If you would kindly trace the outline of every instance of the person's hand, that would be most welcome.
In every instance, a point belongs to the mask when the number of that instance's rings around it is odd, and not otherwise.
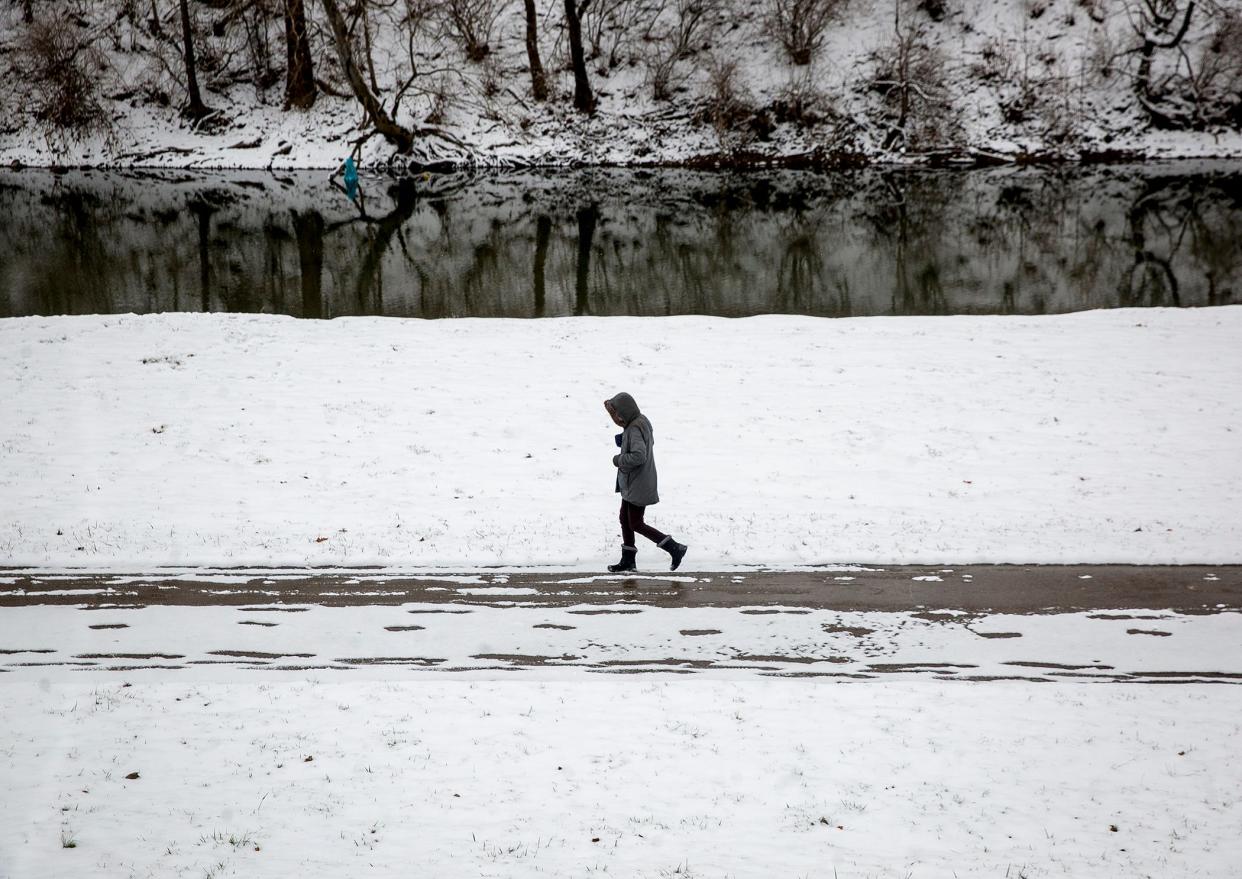
[[[612,461],[614,467],[619,467],[620,455],[614,455]]]

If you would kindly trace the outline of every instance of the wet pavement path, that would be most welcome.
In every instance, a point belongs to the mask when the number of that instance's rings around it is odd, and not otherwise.
[[[403,573],[379,569],[170,568],[144,574],[47,571],[34,568],[0,568],[0,608],[36,604],[225,605],[250,603],[344,605],[423,603],[472,605],[565,607],[580,604],[740,608],[774,606],[850,611],[902,611],[935,609],[1018,614],[1132,608],[1166,609],[1186,613],[1213,613],[1225,609],[1242,611],[1242,566],[1141,566],[1119,565],[1061,566],[982,565],[951,567],[904,566],[811,568],[790,572],[749,571],[612,574],[516,572],[475,573],[431,572]]]
[[[911,677],[987,681],[999,679],[1242,683],[1242,567],[1031,566],[901,567],[624,575],[536,572],[400,573],[389,570],[167,569],[154,574],[84,573],[0,568],[0,680],[39,679],[83,673],[199,677],[346,673],[382,677],[453,673],[466,676],[573,677],[599,673],[814,677],[865,680]]]

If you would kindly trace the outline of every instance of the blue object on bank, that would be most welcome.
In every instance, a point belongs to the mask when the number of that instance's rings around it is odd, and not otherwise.
[[[619,449],[621,447],[623,438],[623,433],[617,433],[614,438],[616,445]]]
[[[348,198],[352,201],[356,201],[359,189],[359,184],[358,169],[352,157],[345,160],[344,167],[344,176],[345,190]]]

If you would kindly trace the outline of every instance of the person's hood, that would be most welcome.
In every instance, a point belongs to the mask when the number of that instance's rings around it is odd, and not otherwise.
[[[626,426],[632,423],[641,413],[638,406],[630,394],[622,392],[609,399],[607,403],[611,410],[616,412]]]

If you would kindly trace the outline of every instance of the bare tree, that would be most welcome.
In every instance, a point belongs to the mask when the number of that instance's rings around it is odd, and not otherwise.
[[[885,151],[902,145],[929,146],[942,139],[948,126],[954,124],[953,109],[946,82],[946,60],[936,48],[930,45],[921,26],[903,24],[900,14],[902,0],[894,0],[894,41],[874,54],[875,72],[870,82],[870,88],[881,96],[884,106],[886,132],[882,144]]]
[[[1242,125],[1242,13],[1216,0],[1140,0],[1126,6],[1135,41],[1111,60],[1138,58],[1131,71],[1128,66],[1136,99],[1156,127],[1173,129],[1202,128],[1218,124]]]
[[[270,0],[251,0],[244,5],[229,11],[234,18],[240,19],[244,28],[246,43],[249,52],[252,77],[259,99],[263,100],[264,92],[280,80],[280,73],[273,61],[272,42],[269,25],[274,18],[275,6]],[[213,24],[213,32],[219,29],[226,30],[231,16],[227,16]]]
[[[397,155],[390,158],[390,167],[403,169],[441,162],[468,163],[476,158],[475,151],[459,139],[428,121],[410,128],[395,121],[402,101],[420,77],[447,74],[452,70],[425,71],[420,68],[414,47],[419,18],[427,11],[422,4],[409,4],[403,26],[407,31],[408,76],[397,84],[389,109],[385,107],[377,93],[368,86],[358,62],[350,31],[337,0],[321,0],[341,68],[352,92],[363,108],[371,130],[355,141],[355,152],[374,134],[382,135],[395,149]]]
[[[643,38],[656,47],[648,59],[648,66],[653,95],[656,100],[668,100],[671,95],[677,63],[693,54],[708,35],[713,24],[713,16],[718,9],[717,0],[673,0],[672,22],[659,31],[657,23],[663,16],[666,4],[662,2],[656,11],[655,20]]]
[[[584,13],[582,21],[590,59],[602,59],[602,63],[609,68],[616,68],[621,62],[621,49],[643,10],[640,7],[639,0],[595,0]]]
[[[710,60],[707,69],[709,86],[700,119],[711,124],[720,142],[722,151],[733,152],[748,146],[754,137],[753,130],[746,124],[752,120],[756,112],[751,95],[742,83],[739,71],[739,63],[736,57],[715,57]]]
[[[294,107],[307,110],[316,101],[317,91],[314,80],[313,66],[303,0],[284,0],[284,20],[287,62],[286,75],[285,108]]]
[[[471,61],[480,62],[491,53],[490,43],[493,28],[502,8],[499,0],[445,0],[443,8],[451,31],[462,41],[467,58]]]
[[[31,86],[32,109],[48,135],[75,138],[110,129],[110,117],[100,100],[100,78],[107,64],[95,44],[94,34],[81,32],[70,17],[58,15],[41,16],[26,29],[18,46],[13,70]]]
[[[1142,41],[1137,49],[1140,58],[1134,84],[1140,102],[1155,119],[1163,115],[1156,105],[1160,100],[1154,93],[1152,78],[1153,60],[1157,50],[1179,48],[1189,28],[1196,4],[1193,0],[1180,7],[1177,0],[1144,0],[1136,9],[1137,16],[1132,21]]]
[[[977,61],[971,68],[971,75],[995,88],[1002,119],[1009,125],[1019,127],[1038,136],[1046,149],[1058,144],[1067,145],[1081,141],[1090,119],[1087,103],[1087,83],[1092,62],[1086,59],[1079,59],[1078,70],[1071,68],[1053,47],[1044,42],[1030,40],[1028,27],[1024,24],[1020,38],[994,36],[985,43]]]
[[[187,0],[180,0],[180,16],[182,28],[182,51],[186,72],[188,100],[182,111],[183,115],[197,124],[201,122],[213,112],[203,101],[198,84],[194,45],[194,36]]]
[[[525,40],[532,85],[532,93],[535,101],[543,101],[547,99],[548,91],[545,75],[540,56],[538,44],[538,21],[535,0],[524,0],[525,14]]]
[[[382,91],[375,70],[370,9],[370,4],[365,0],[357,5],[358,15],[361,21],[363,33],[364,59],[366,63],[371,88],[374,93],[378,94]]]
[[[768,29],[785,50],[792,63],[799,65],[809,64],[822,45],[826,28],[847,0],[769,0],[767,19]]]
[[[348,29],[336,0],[321,0],[333,37],[337,55],[343,71],[356,98],[363,107],[368,119],[375,130],[393,144],[399,154],[408,154],[413,148],[414,136],[413,132],[396,122],[366,83],[356,60]]]
[[[1242,131],[1242,9],[1221,7],[1216,19],[1216,26],[1207,43],[1199,49],[1197,64],[1187,62],[1189,90],[1193,97],[1197,122],[1202,125],[1225,124]]]
[[[574,94],[574,107],[582,113],[593,114],[595,110],[595,99],[588,79],[582,37],[582,16],[587,10],[592,0],[564,0],[565,17],[568,28],[570,51],[575,83]]]

